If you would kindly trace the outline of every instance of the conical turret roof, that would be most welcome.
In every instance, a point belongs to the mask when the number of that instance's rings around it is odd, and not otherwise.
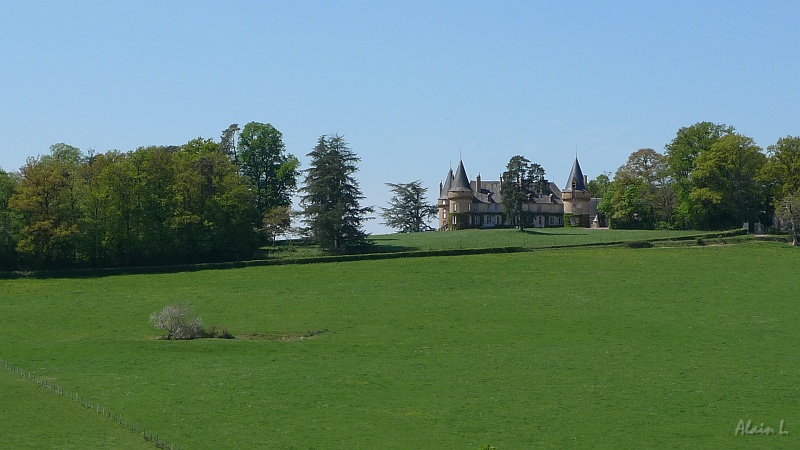
[[[450,168],[445,180],[444,184],[441,190],[439,199],[447,199],[449,195],[447,195],[450,190],[452,185],[452,181],[454,177],[453,173],[452,168]]]
[[[579,163],[577,157],[576,157],[567,182],[564,191],[580,190],[584,191],[588,190],[585,184],[584,180],[584,176]]]
[[[456,191],[454,192],[472,191],[463,163],[463,161],[460,161],[451,186],[448,192]]]

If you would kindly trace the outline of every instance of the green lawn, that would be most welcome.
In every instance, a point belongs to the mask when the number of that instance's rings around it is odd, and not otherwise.
[[[675,238],[687,236],[698,236],[710,233],[701,231],[643,230],[621,230],[560,227],[562,228],[533,228],[520,232],[515,229],[472,229],[455,232],[420,233],[409,233],[371,236],[371,240],[380,248],[397,248],[413,250],[440,250],[509,247],[536,248],[545,248],[603,243]]]
[[[795,448],[800,431],[800,344],[797,269],[800,265],[800,251],[781,243],[751,243],[729,246],[636,249],[585,248],[504,254],[417,258],[97,278],[0,280],[0,357],[136,420],[182,448],[480,448],[489,443],[500,449],[570,447],[617,448]],[[147,321],[150,313],[176,301],[191,303],[207,323],[226,324],[235,335],[261,335],[320,330],[329,332],[298,340],[235,339],[174,342],[159,340]],[[0,388],[20,393],[13,407],[0,407],[0,424],[51,401],[53,415],[93,417],[69,400],[34,385],[24,390],[6,386],[25,382],[0,373]],[[790,436],[733,436],[741,418],[775,427],[784,419]],[[15,443],[40,434],[42,423],[28,421],[2,430]],[[97,442],[115,442],[113,424],[95,413]],[[33,447],[89,447],[60,434]]]

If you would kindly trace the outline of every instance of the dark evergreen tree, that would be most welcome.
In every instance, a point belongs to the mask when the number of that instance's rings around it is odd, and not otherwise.
[[[356,164],[360,159],[348,146],[343,137],[337,134],[320,137],[316,146],[308,155],[311,159],[310,167],[306,169],[305,186],[300,190],[304,194],[301,200],[302,212],[309,236],[326,250],[338,252],[365,244],[367,235],[362,228],[362,223],[369,219],[368,214],[374,211],[372,207],[360,207],[360,201],[364,198],[353,175],[358,171]]]
[[[545,171],[539,164],[533,163],[523,156],[517,155],[512,157],[507,165],[507,170],[501,175],[501,193],[504,207],[507,212],[509,218],[515,221],[519,230],[524,230],[524,205],[530,200],[531,196],[549,193],[548,182],[545,178]]]
[[[425,199],[427,188],[422,187],[421,181],[417,180],[410,183],[386,183],[391,189],[394,194],[389,203],[389,208],[382,208],[381,216],[386,220],[382,223],[397,230],[402,233],[430,231],[434,229],[427,223],[429,219],[436,216],[438,210],[436,204],[427,204]]]
[[[227,129],[222,132],[220,140],[220,148],[221,152],[229,157],[231,161],[238,165],[238,158],[236,146],[236,136],[240,129],[238,124],[231,124]]]

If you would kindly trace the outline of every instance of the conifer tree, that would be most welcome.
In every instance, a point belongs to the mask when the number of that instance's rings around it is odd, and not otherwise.
[[[437,215],[437,205],[427,204],[425,198],[427,188],[422,187],[421,181],[417,180],[410,183],[386,183],[391,189],[394,194],[389,203],[389,208],[382,208],[381,216],[385,219],[384,225],[398,229],[400,233],[430,231],[434,229],[426,222]]]
[[[359,202],[364,199],[354,175],[358,170],[356,164],[360,159],[348,146],[343,137],[337,134],[320,137],[316,146],[307,156],[311,157],[310,167],[305,170],[305,186],[300,190],[303,194],[301,201],[302,212],[309,236],[326,250],[337,252],[366,244],[367,233],[362,229],[362,223],[369,219],[368,214],[373,212],[373,207],[362,207]]]

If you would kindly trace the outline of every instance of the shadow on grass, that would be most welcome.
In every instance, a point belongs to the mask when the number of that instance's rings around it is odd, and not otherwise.
[[[524,229],[522,232],[526,234],[534,235],[538,235],[551,237],[566,236],[573,236],[578,235],[583,236],[588,235],[588,233],[582,232],[547,233],[545,232],[537,231],[534,229]]]

